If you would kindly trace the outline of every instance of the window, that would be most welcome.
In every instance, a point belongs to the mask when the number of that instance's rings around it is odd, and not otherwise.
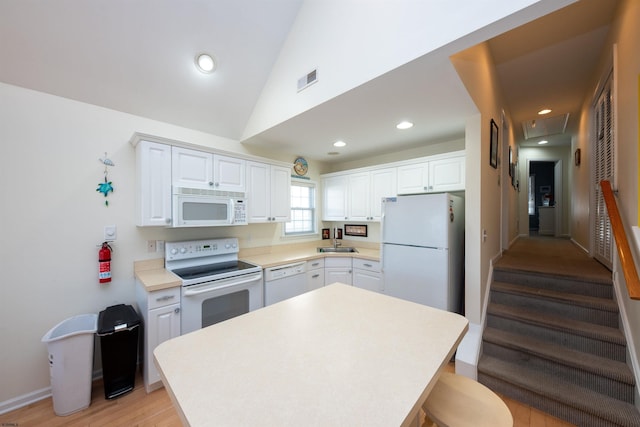
[[[315,184],[308,182],[292,182],[291,187],[291,221],[285,224],[285,235],[289,236],[294,235],[312,234],[316,232],[315,194]]]

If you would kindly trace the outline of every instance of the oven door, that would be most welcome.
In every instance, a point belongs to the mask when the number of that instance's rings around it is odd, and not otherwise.
[[[181,334],[185,334],[263,307],[263,279],[262,272],[233,277],[182,287],[181,312]]]

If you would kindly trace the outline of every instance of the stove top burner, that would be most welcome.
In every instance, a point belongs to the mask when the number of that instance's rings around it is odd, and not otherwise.
[[[237,272],[241,274],[243,270],[254,269],[258,266],[241,261],[229,261],[225,262],[174,269],[173,272],[174,273],[184,280],[191,280],[203,277],[216,276],[228,273]]]

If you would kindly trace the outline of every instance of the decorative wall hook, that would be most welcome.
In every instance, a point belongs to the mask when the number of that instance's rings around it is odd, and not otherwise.
[[[97,159],[105,166],[104,171],[104,182],[98,184],[98,188],[95,190],[103,194],[106,199],[109,192],[113,192],[114,190],[113,185],[112,187],[112,182],[108,180],[108,166],[115,166],[115,164],[112,160],[107,157],[107,152],[105,152],[104,158]],[[108,200],[105,200],[105,206],[108,206],[109,204]]]

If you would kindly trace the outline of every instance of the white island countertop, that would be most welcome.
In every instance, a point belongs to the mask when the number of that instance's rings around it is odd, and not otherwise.
[[[333,284],[165,342],[155,349],[154,356],[164,383],[185,425],[196,426],[405,426],[415,422],[418,412],[437,379],[438,374],[450,359],[468,327],[468,321],[459,315],[342,284]]]

